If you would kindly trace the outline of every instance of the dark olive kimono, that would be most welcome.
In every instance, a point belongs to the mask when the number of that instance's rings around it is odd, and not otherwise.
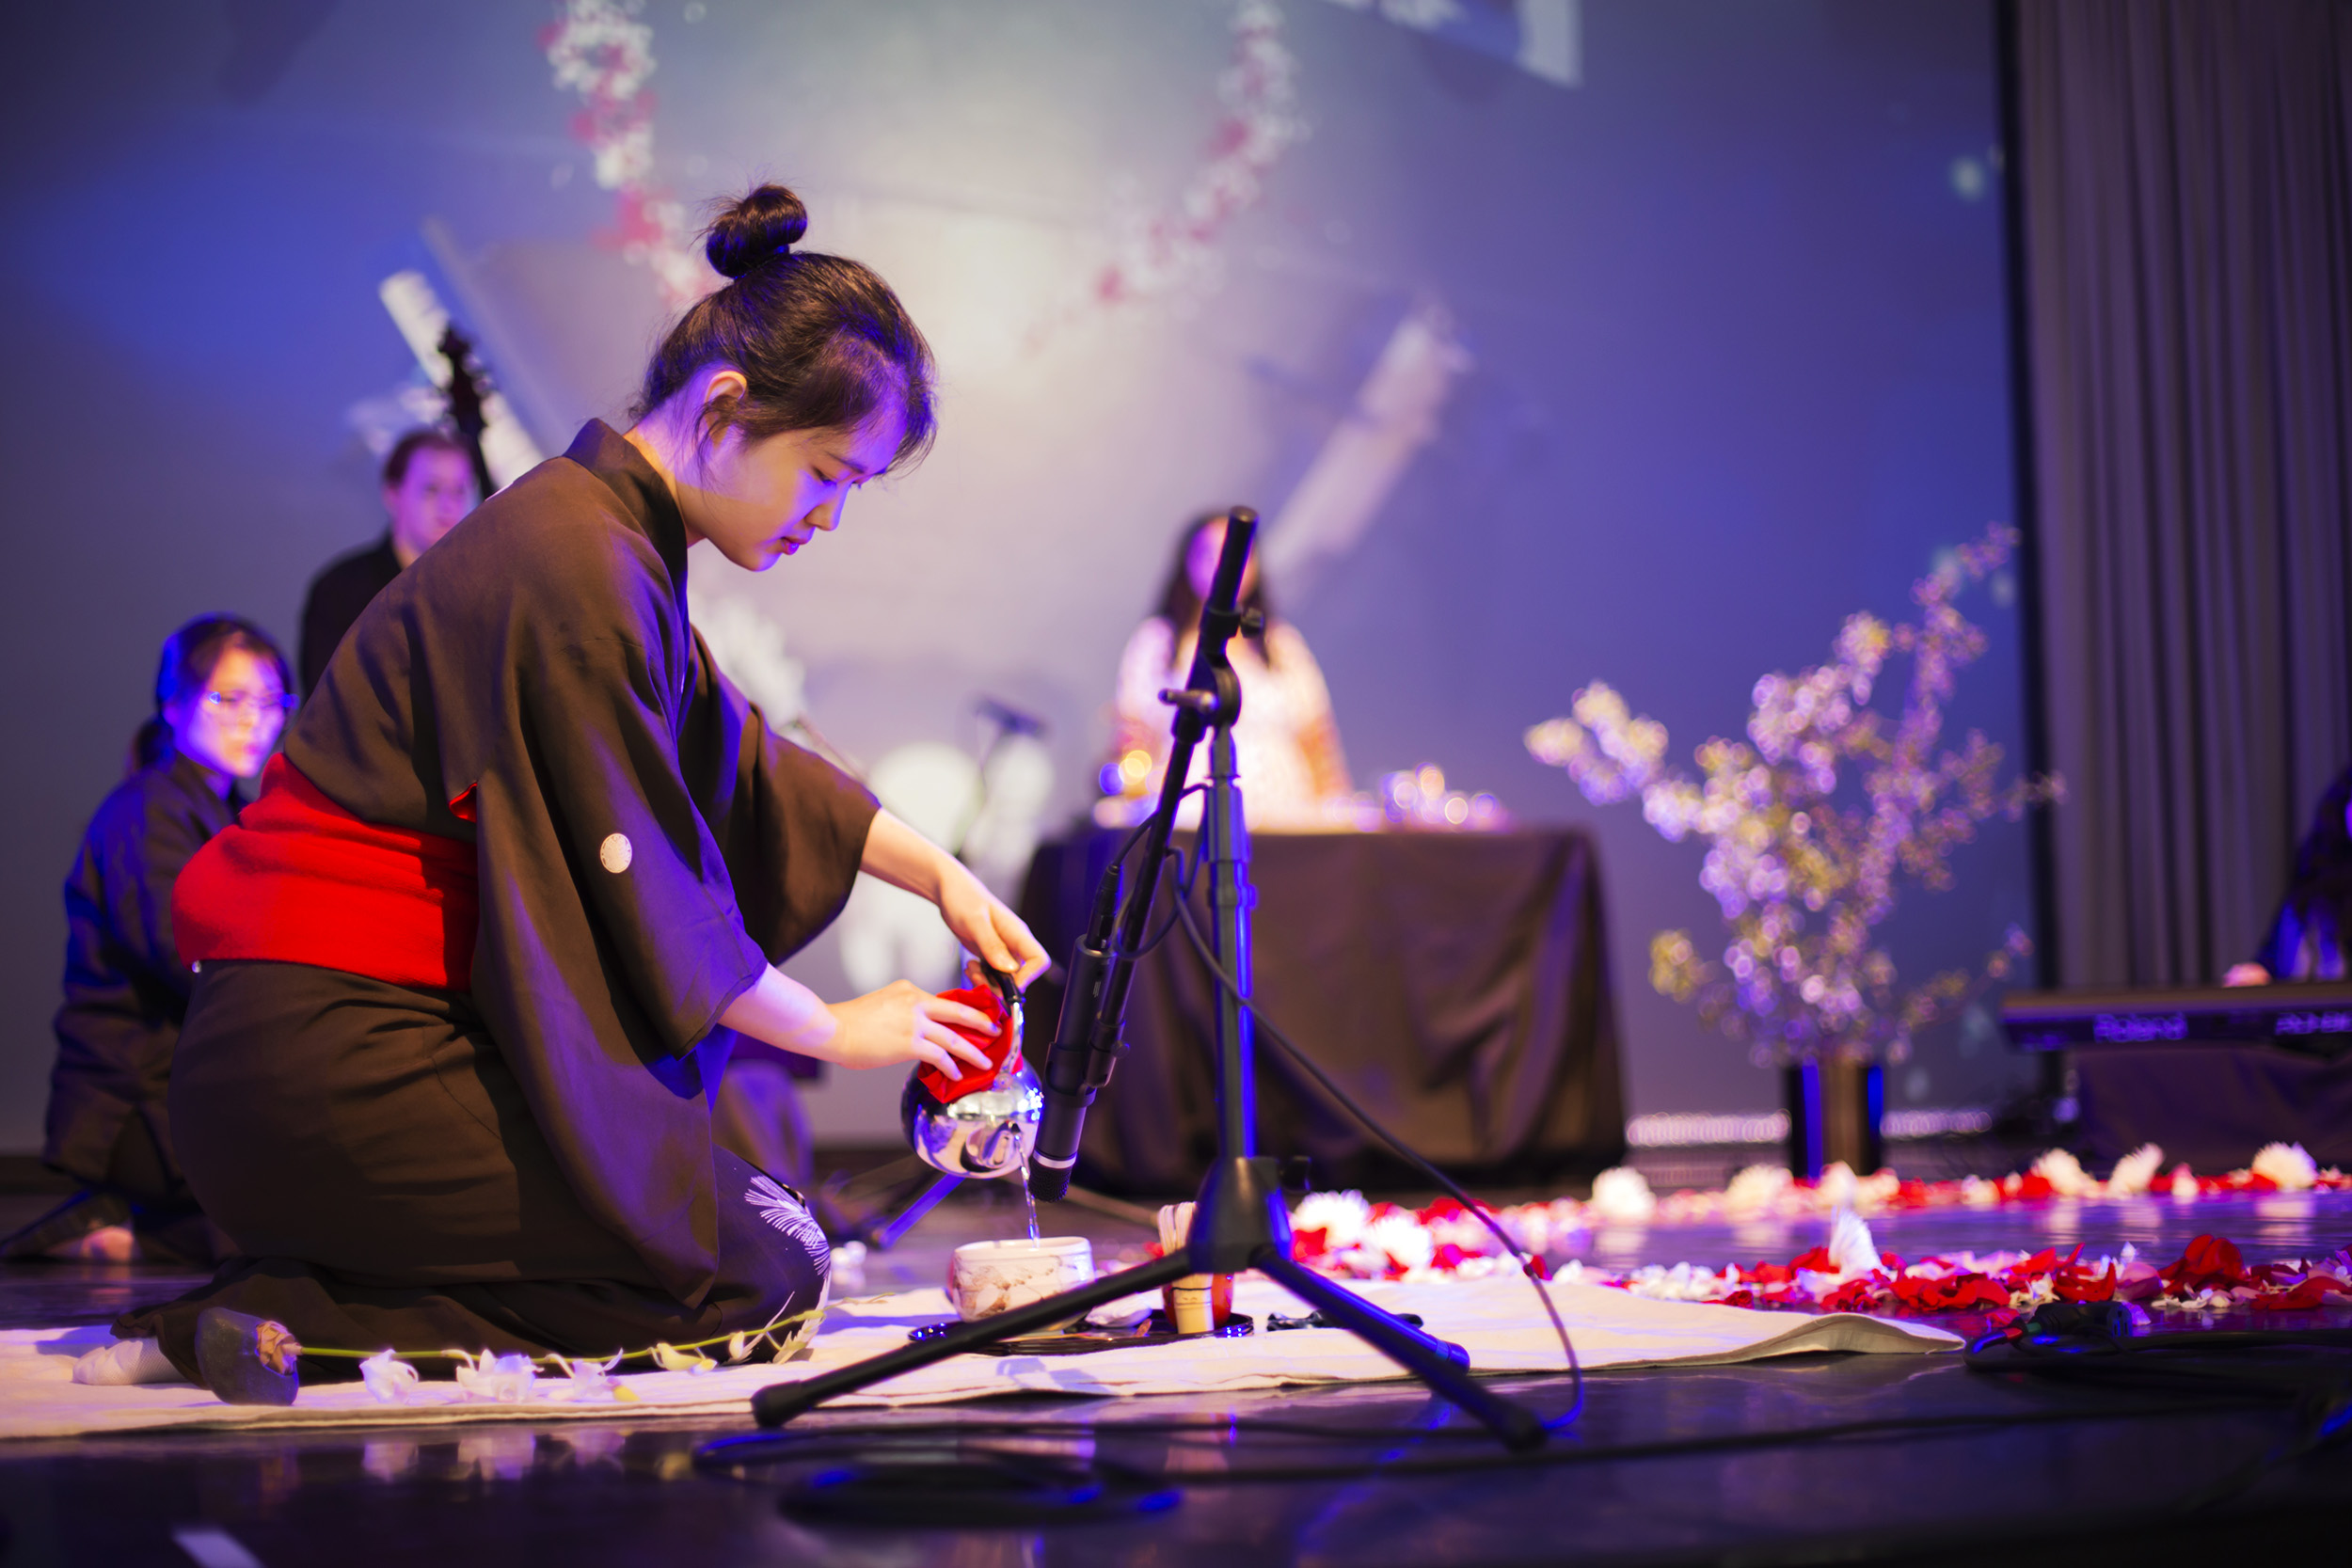
[[[119,1334],[158,1333],[176,1362],[200,1306],[215,1303],[282,1319],[305,1343],[348,1349],[528,1348],[591,1354],[755,1325],[805,1283],[805,1269],[725,1253],[727,1233],[812,1244],[822,1271],[822,1235],[746,1189],[746,1166],[712,1147],[709,1103],[731,1037],[716,1020],[766,969],[812,939],[847,901],[876,806],[870,795],[822,759],[779,738],[718,671],[687,620],[685,526],[660,478],[620,436],[592,422],[569,450],[490,499],[383,591],[342,642],[285,745],[288,762],[358,819],[474,843],[481,909],[469,992],[422,990],[296,963],[205,963],[171,1098],[189,1181],[246,1256],[182,1304],[121,1320]]]
[[[172,884],[194,853],[235,818],[235,804],[215,791],[196,763],[173,753],[133,775],[109,794],[90,821],[64,889],[68,933],[62,1005],[54,1022],[58,1047],[46,1118],[43,1162],[87,1185],[118,1193],[138,1205],[170,1208],[191,1204],[179,1172],[167,1121],[166,1089],[194,977],[178,954],[171,924]]]

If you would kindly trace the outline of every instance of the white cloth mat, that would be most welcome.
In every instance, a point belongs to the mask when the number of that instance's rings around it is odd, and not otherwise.
[[[425,1382],[405,1404],[380,1403],[358,1382],[307,1386],[292,1407],[232,1406],[183,1383],[104,1388],[72,1382],[73,1359],[111,1338],[103,1326],[0,1332],[0,1439],[172,1428],[439,1425],[505,1419],[636,1419],[651,1416],[747,1417],[750,1395],[773,1382],[808,1377],[904,1345],[907,1329],[953,1315],[940,1289],[837,1303],[804,1357],[784,1365],[755,1363],[700,1372],[642,1372],[614,1378],[636,1401],[537,1399],[500,1404],[469,1399],[453,1382]],[[1232,1339],[1203,1339],[1061,1356],[957,1355],[824,1408],[936,1403],[1023,1391],[1098,1396],[1228,1392],[1321,1383],[1391,1380],[1405,1375],[1381,1354],[1340,1329],[1264,1332],[1267,1311],[1302,1316],[1306,1307],[1272,1282],[1248,1275],[1237,1281],[1235,1307],[1259,1319],[1259,1333]],[[1812,1316],[1638,1298],[1619,1290],[1553,1283],[1549,1287],[1585,1369],[1725,1364],[1819,1350],[1923,1354],[1960,1348],[1958,1337],[1928,1325],[1845,1314]],[[1465,1347],[1479,1372],[1563,1371],[1559,1342],[1521,1275],[1476,1280],[1354,1287],[1389,1310],[1421,1314],[1429,1331]],[[558,1393],[564,1379],[541,1377],[535,1388]]]

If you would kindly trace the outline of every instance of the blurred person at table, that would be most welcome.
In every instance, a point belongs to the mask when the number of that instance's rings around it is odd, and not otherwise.
[[[236,817],[236,784],[257,777],[278,740],[291,702],[288,663],[266,632],[236,616],[206,615],[185,624],[164,644],[154,688],[154,712],[134,740],[131,773],[101,804],[87,827],[64,891],[69,927],[62,1006],[54,1022],[58,1049],[48,1104],[43,1162],[81,1185],[74,1197],[0,1246],[7,1255],[210,1262],[219,1245],[179,1169],[166,1111],[167,1087],[194,979],[174,943],[172,889],[187,860]]]
[[[1297,831],[1343,826],[1351,784],[1323,674],[1299,630],[1274,613],[1254,550],[1243,579],[1242,607],[1264,617],[1260,634],[1234,638],[1228,651],[1244,697],[1234,737],[1247,819],[1253,828]],[[1185,685],[1197,643],[1201,610],[1225,538],[1226,515],[1212,513],[1193,520],[1179,539],[1154,613],[1131,636],[1121,658],[1117,689],[1113,761],[1104,768],[1104,800],[1095,808],[1098,820],[1113,826],[1138,820],[1156,801],[1169,741],[1171,709],[1157,697],[1162,689]],[[1206,775],[1208,747],[1194,752],[1192,782]],[[1187,800],[1185,820],[1197,820],[1198,807]]]
[[[2352,768],[2346,769],[2322,797],[2312,826],[2299,850],[2292,881],[2254,962],[2237,963],[2225,975],[2224,985],[2240,986],[2300,980],[2342,980],[2352,974],[2346,949],[2352,947]]]
[[[320,572],[310,586],[303,610],[301,653],[302,693],[311,694],[342,639],[380,592],[475,508],[480,499],[471,453],[459,437],[440,428],[425,427],[407,432],[389,451],[381,471],[381,497],[389,521],[386,531],[373,546],[339,557]]]

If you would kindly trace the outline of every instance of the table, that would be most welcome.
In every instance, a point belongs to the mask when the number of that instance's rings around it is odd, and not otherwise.
[[[2135,988],[2010,992],[2003,1004],[2003,1024],[2020,1050],[2067,1053],[2072,1062],[2079,1111],[2075,1141],[2083,1155],[2104,1164],[2153,1141],[2168,1157],[2206,1175],[2244,1167],[2267,1142],[2300,1143],[2323,1166],[2352,1161],[2352,986],[2339,980],[2240,987]]]
[[[2092,1164],[2117,1159],[2147,1141],[2163,1148],[2167,1163],[2186,1162],[2200,1174],[2211,1175],[2246,1166],[2264,1145],[2272,1142],[2299,1143],[2323,1166],[2352,1162],[2352,1056],[2326,1059],[2263,1045],[2185,1045],[2084,1052],[2074,1058],[2079,1113],[2075,1140]]]
[[[1552,1181],[1620,1163],[1625,1151],[1623,1096],[1596,847],[1582,831],[1560,828],[1486,834],[1413,832],[1253,836],[1255,1000],[1265,1015],[1391,1132],[1458,1179],[1507,1183]],[[1081,1184],[1126,1194],[1189,1194],[1215,1155],[1214,984],[1184,933],[1176,929],[1138,963],[1126,1030],[1133,1048],[1089,1115],[1078,1175]],[[1262,1154],[1310,1156],[1317,1187],[1390,1183],[1425,1186],[1334,1106],[1263,1037],[1257,1060]],[[1125,834],[1091,830],[1041,846],[1027,876],[1020,912],[1059,962],[1083,927],[1095,882]],[[1051,978],[1032,990],[1029,1055],[1041,1064],[1061,1003]],[[1173,895],[1165,882],[1154,930]]]

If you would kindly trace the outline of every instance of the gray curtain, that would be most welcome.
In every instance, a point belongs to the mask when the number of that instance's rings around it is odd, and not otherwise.
[[[2210,983],[2260,942],[2316,798],[2352,757],[2352,6],[2325,0],[2018,0],[2011,20],[2033,461],[2039,515],[2034,529],[2049,760],[2070,790],[2051,823],[2058,980],[2071,985]]]

